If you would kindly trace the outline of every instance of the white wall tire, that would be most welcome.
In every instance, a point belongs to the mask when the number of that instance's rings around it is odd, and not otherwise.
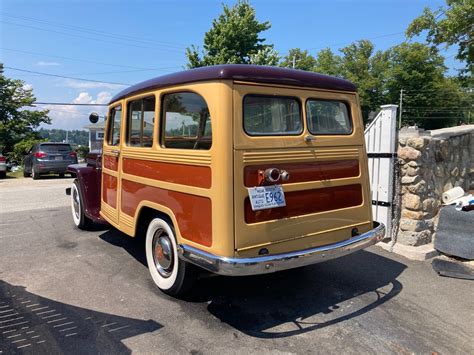
[[[71,210],[74,224],[77,228],[82,229],[87,229],[92,222],[84,213],[84,207],[82,197],[80,190],[78,181],[74,179],[71,189]]]
[[[155,218],[150,221],[147,229],[145,242],[146,256],[148,267],[153,280],[156,286],[165,293],[175,296],[185,293],[192,285],[196,278],[196,273],[193,266],[180,259],[178,255],[176,237],[171,223],[161,218]],[[164,245],[168,245],[170,253],[168,254],[163,245],[162,241],[165,241]]]

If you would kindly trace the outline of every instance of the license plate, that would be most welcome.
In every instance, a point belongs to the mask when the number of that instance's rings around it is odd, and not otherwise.
[[[63,160],[63,157],[61,156],[57,156],[56,155],[55,160]]]
[[[273,185],[269,186],[263,186],[248,188],[248,194],[250,199],[251,205],[253,211],[286,206],[284,192],[281,185]]]

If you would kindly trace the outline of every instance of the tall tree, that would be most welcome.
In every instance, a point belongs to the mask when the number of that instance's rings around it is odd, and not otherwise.
[[[24,139],[39,138],[38,133],[34,131],[41,123],[50,123],[47,110],[39,111],[29,110],[28,107],[32,107],[33,103],[36,99],[31,88],[25,85],[23,81],[10,79],[6,77],[0,71],[0,151],[6,153],[11,152],[15,144]]]
[[[435,11],[425,7],[422,15],[416,18],[409,26],[406,33],[409,38],[418,35],[427,29],[427,41],[434,45],[446,44],[446,46],[459,45],[456,58],[467,63],[463,73],[468,73],[472,74],[474,59],[474,0],[446,0],[446,7],[441,7]]]
[[[309,71],[313,71],[316,61],[314,57],[309,54],[307,50],[302,50],[299,48],[295,48],[289,50],[288,54],[284,57],[282,63],[281,61],[280,66],[288,68],[292,68]]]
[[[315,60],[315,64],[313,70],[316,72],[328,75],[337,76],[342,77],[342,60],[340,56],[333,53],[330,48],[325,48],[318,52]]]
[[[204,50],[200,55],[198,47],[192,46],[186,49],[186,55],[188,59],[187,67],[192,68],[211,65],[222,64],[250,64],[252,56],[259,54],[259,63],[265,63],[265,55],[269,56],[269,63],[273,60],[273,52],[265,50],[273,45],[264,44],[265,39],[260,37],[261,32],[268,30],[272,25],[267,21],[259,22],[256,18],[256,14],[255,10],[247,0],[240,0],[232,7],[223,4],[223,12],[218,18],[213,20],[212,28],[204,35]]]
[[[393,103],[398,102],[401,90],[404,89],[402,118],[404,124],[417,125],[427,129],[432,129],[454,125],[463,120],[462,100],[465,96],[457,81],[445,77],[444,59],[439,53],[437,49],[421,43],[403,43],[388,50],[388,69],[386,73],[386,100]]]

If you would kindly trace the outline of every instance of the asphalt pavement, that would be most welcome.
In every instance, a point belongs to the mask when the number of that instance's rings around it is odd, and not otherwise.
[[[232,278],[204,274],[187,299],[174,299],[163,294],[153,285],[147,269],[142,242],[128,237],[117,231],[98,226],[92,231],[80,231],[73,226],[68,197],[63,192],[72,179],[49,178],[44,180],[20,179],[0,180],[0,353],[143,353],[237,354],[258,353],[356,353],[398,354],[419,353],[461,354],[474,353],[474,282],[440,277],[431,268],[430,261],[414,262],[387,252],[376,246],[346,257],[307,267],[263,276]]]

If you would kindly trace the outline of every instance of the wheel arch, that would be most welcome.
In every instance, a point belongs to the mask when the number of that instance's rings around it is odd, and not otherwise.
[[[165,206],[149,201],[141,201],[138,205],[134,220],[135,222],[133,230],[134,230],[134,236],[144,236],[146,232],[149,222],[154,218],[158,217],[166,220],[171,224],[174,229],[178,244],[182,242],[182,237],[179,229],[179,225],[175,215],[172,210]]]

